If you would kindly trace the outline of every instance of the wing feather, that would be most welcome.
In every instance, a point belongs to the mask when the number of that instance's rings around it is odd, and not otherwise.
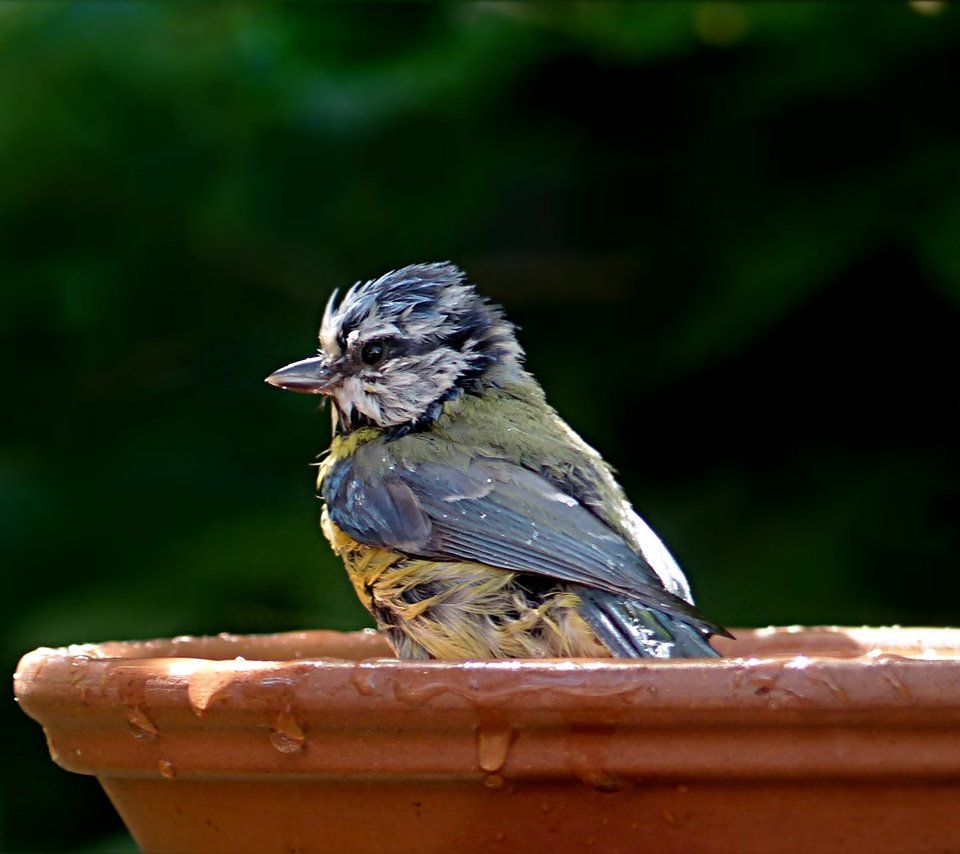
[[[577,500],[535,472],[507,460],[462,458],[403,465],[394,463],[381,447],[371,452],[363,445],[353,456],[337,462],[321,485],[332,520],[349,535],[361,542],[432,560],[472,560],[509,570],[530,573],[624,595],[710,630],[717,630],[691,604],[664,589],[660,578],[643,557],[618,533]]]

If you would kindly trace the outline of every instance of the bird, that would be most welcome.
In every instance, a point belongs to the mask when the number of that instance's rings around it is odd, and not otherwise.
[[[329,298],[320,325],[318,354],[289,364],[266,377],[268,384],[299,393],[321,395],[332,403],[333,438],[318,473],[322,531],[344,563],[353,588],[401,659],[554,658],[710,658],[719,655],[707,640],[713,635],[731,635],[695,608],[686,576],[653,530],[636,514],[608,464],[549,406],[542,387],[524,365],[525,354],[503,309],[482,295],[455,264],[440,262],[410,265],[352,285],[339,300],[336,289]]]

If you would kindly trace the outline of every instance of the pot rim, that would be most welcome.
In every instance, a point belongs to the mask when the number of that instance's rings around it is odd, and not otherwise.
[[[605,777],[695,776],[719,778],[762,776],[956,776],[960,771],[960,751],[954,735],[960,723],[960,632],[948,629],[788,628],[739,631],[738,640],[717,645],[732,658],[694,660],[566,659],[562,660],[402,661],[382,657],[387,648],[376,633],[311,632],[109,643],[36,650],[23,657],[14,680],[17,699],[25,712],[45,726],[53,758],[70,771],[111,776],[311,775],[317,778],[407,776]]]

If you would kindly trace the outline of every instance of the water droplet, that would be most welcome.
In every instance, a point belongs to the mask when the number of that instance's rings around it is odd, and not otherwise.
[[[304,732],[288,709],[278,714],[274,717],[269,736],[272,746],[281,753],[292,754],[302,752],[305,747],[306,738]]]
[[[505,762],[511,744],[515,736],[515,732],[510,727],[486,728],[481,726],[477,732],[477,755],[478,763],[481,769],[488,772],[495,772],[501,769]]]
[[[374,670],[360,666],[354,671],[351,677],[351,681],[359,694],[363,696],[370,696],[376,692],[376,679]]]
[[[163,777],[167,779],[174,779],[176,776],[176,771],[171,761],[164,759],[160,759],[158,762],[158,770]]]
[[[195,715],[201,718],[206,715],[216,695],[224,688],[232,674],[218,672],[205,662],[202,667],[190,675],[187,688],[188,702]]]
[[[158,735],[158,730],[140,706],[134,706],[127,709],[127,719],[128,727],[132,735],[137,738],[152,739]]]
[[[435,698],[451,691],[449,684],[445,682],[429,683],[419,687],[413,688],[398,683],[393,686],[393,694],[398,701],[411,705],[419,706],[429,702]]]
[[[911,701],[914,699],[911,691],[898,677],[892,668],[885,668],[881,674],[883,679],[888,683],[893,690],[901,699]]]
[[[624,781],[603,772],[597,772],[595,773],[586,773],[581,777],[581,781],[592,788],[604,794],[613,794],[622,791],[626,786]]]

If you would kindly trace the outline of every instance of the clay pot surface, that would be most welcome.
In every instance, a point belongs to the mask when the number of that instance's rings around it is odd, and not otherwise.
[[[303,632],[269,636],[188,638],[37,649],[22,658],[15,677],[16,697],[26,713],[44,725],[52,758],[66,770],[97,776],[141,847],[148,851],[215,852],[682,851],[960,851],[960,631],[943,629],[774,629],[737,631],[737,641],[716,640],[725,659],[665,661],[598,660],[398,662],[377,633]]]

